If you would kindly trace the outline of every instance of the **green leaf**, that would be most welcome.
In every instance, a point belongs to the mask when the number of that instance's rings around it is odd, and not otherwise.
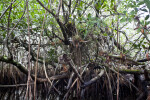
[[[137,11],[138,13],[138,8],[137,7],[134,9],[136,13]]]
[[[142,45],[143,48],[145,48],[145,45]]]
[[[136,14],[135,13],[135,11],[133,10],[129,13],[132,15]]]
[[[99,20],[97,23],[98,28],[102,27],[101,26],[101,24]]]
[[[148,14],[145,18],[145,20],[149,19],[149,15]]]
[[[142,1],[138,3],[138,5],[142,5],[146,2]]]
[[[144,44],[147,44],[147,42],[144,42]]]
[[[128,20],[130,22],[134,21],[133,20],[133,18],[129,17]]]
[[[96,5],[96,9],[99,10],[100,10],[101,6],[99,3],[97,4]]]
[[[88,19],[91,19],[91,14],[89,13],[88,15]]]
[[[150,12],[150,1],[148,0],[144,0],[144,1],[146,4]]]
[[[83,7],[83,2],[81,1],[80,3],[80,7]]]
[[[113,1],[115,0],[111,0],[111,3],[115,2]]]
[[[82,10],[82,8],[81,7],[77,7],[77,10]]]
[[[105,36],[108,36],[108,34],[106,33],[102,34]]]
[[[147,12],[148,12],[147,9],[141,9],[142,11]]]
[[[112,8],[114,4],[114,0],[111,0],[111,6]]]
[[[89,31],[85,30],[84,35],[84,37],[86,37],[88,32]]]
[[[139,46],[137,44],[133,44],[133,47],[136,48]]]
[[[124,13],[126,16],[127,11],[123,11],[123,15]]]
[[[106,6],[106,4],[104,4],[103,3],[102,8],[105,8]]]
[[[3,32],[3,38],[7,37],[6,36],[5,32],[4,34]]]
[[[127,19],[123,18],[119,21],[122,23],[126,21],[126,20]]]

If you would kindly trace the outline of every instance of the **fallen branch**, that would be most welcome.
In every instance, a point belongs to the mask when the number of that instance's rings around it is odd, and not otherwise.
[[[26,86],[28,84],[20,84],[8,85],[1,85],[0,83],[0,88],[6,88],[17,87]],[[29,84],[31,85],[35,84],[33,83],[33,82]]]
[[[101,70],[101,71],[97,76],[93,78],[89,81],[84,83],[85,84],[82,86],[80,87],[84,88],[94,83],[99,79],[100,79],[100,77],[104,74],[104,70]]]
[[[143,63],[138,62],[126,57],[124,58],[123,58],[120,56],[108,55],[110,58],[118,59],[124,61],[126,63],[127,61],[127,64],[132,65],[146,65]]]
[[[137,62],[145,62],[150,60],[146,58],[146,59],[137,60]]]
[[[136,70],[126,69],[121,69],[120,68],[119,73],[126,74],[144,74],[144,71],[140,70]],[[150,74],[150,71],[149,72]]]
[[[134,61],[133,59],[126,57],[128,56],[123,56],[123,57],[119,55],[113,55],[109,54],[106,52],[100,51],[100,56],[109,57],[111,60],[116,59],[122,61],[122,63],[126,63],[128,65],[146,65],[144,63],[140,63],[140,61]]]

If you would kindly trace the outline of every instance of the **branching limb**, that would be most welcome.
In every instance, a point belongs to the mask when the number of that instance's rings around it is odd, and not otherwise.
[[[1,19],[7,11],[12,5],[16,0],[15,0],[12,2],[11,3],[2,14],[0,17],[0,21]]]
[[[16,37],[15,38],[14,40],[21,44],[25,49],[27,52],[29,48],[27,43],[20,39]],[[31,59],[31,60],[36,61],[37,54],[36,54],[32,48],[30,48],[30,53],[32,58]],[[49,61],[44,62],[47,64],[50,64],[54,66],[53,62]],[[43,60],[42,62],[43,57],[42,59],[38,59],[38,62],[42,64],[43,64]]]
[[[66,100],[71,90],[74,86],[78,79],[77,77],[69,88],[63,99],[64,100]],[[81,74],[81,76],[82,76],[89,64],[87,64],[84,68]]]
[[[61,5],[62,7],[62,0],[59,0],[59,3],[56,15],[59,16]]]
[[[73,71],[77,76],[81,82],[81,83],[85,83],[84,82],[81,77],[81,76],[78,71],[77,68],[71,58],[70,58],[65,54],[61,56],[57,59],[60,61],[57,61],[61,64],[68,64]]]
[[[84,82],[81,77],[79,73],[78,72],[78,71],[75,66],[72,60],[69,61],[69,65],[73,70],[74,72],[77,76],[81,82],[81,83],[85,83]]]
[[[10,10],[9,10],[9,15],[8,15],[8,24],[7,24],[7,37],[9,35],[9,27],[10,27],[10,15],[11,15],[11,10],[12,10],[12,2],[10,8],[9,8]],[[11,59],[13,59],[13,55],[12,52],[11,52],[10,47],[9,47],[8,42],[9,42],[9,39],[7,39],[7,42],[6,45],[8,49],[8,52],[9,52]],[[9,37],[8,37],[9,38]],[[12,38],[12,37],[11,37]]]
[[[28,75],[28,70],[24,67],[26,66],[24,66],[18,62],[12,59],[8,58],[4,56],[0,56],[0,62],[5,62],[9,64],[11,64],[17,67],[20,71],[26,75]],[[69,77],[68,76],[67,72],[66,74],[60,75],[55,75],[50,77],[49,79],[52,80],[57,80],[65,78]],[[49,81],[47,79],[43,78],[37,78],[37,82],[39,83]],[[32,74],[31,76],[34,81],[34,79],[35,75]]]
[[[15,28],[19,23],[22,19],[23,18],[26,11],[26,7],[25,5],[24,11],[21,17],[18,21],[14,26],[11,31],[10,30],[7,36],[6,39],[7,42],[7,40],[12,33]]]
[[[43,3],[38,0],[36,0],[43,8],[51,14],[52,14],[52,15],[56,20],[61,29],[64,39],[66,45],[69,45],[69,42],[66,31],[63,23],[60,21],[59,16],[58,16],[53,13],[54,12],[50,10],[42,4]]]
[[[69,6],[68,4],[69,12],[69,17],[71,13],[71,8],[72,0],[69,0]]]
[[[150,60],[150,57],[149,59],[145,58],[146,59],[137,60],[137,62],[146,62]]]
[[[148,42],[150,43],[150,41],[145,31],[143,30],[145,29],[141,29],[144,31],[142,33]]]
[[[66,88],[68,90],[70,87],[72,83],[72,80],[75,74],[72,72],[69,79],[68,84]]]
[[[51,87],[53,87],[58,94],[61,95],[62,94],[53,84],[53,83],[48,76],[46,69],[45,63],[45,59],[43,60],[44,66],[44,70],[46,78],[51,85]]]
[[[112,39],[113,38],[115,46],[120,50],[124,52],[128,51],[121,45],[122,44],[117,43],[116,39],[112,37],[109,38]],[[112,35],[113,34],[109,31],[107,31],[108,35]],[[105,33],[105,31],[101,28],[99,29],[102,31],[100,32]]]
[[[107,55],[111,58],[112,58],[116,59],[121,60],[130,65],[146,65],[144,63],[140,63],[131,59],[126,57],[127,58],[121,58],[123,57],[119,56]]]

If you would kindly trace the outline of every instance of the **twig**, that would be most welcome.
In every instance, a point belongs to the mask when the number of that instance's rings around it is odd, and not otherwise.
[[[54,78],[51,77],[51,78],[49,78],[46,70],[46,67],[45,67],[45,59],[43,60],[43,64],[44,64],[44,72],[45,72],[46,79],[48,80],[49,83],[50,83],[51,87],[53,87],[55,90],[60,96],[62,93],[53,85],[53,82],[51,82],[51,80],[54,81]],[[44,57],[45,58],[45,57]]]
[[[8,88],[15,87],[27,86],[27,84],[21,84],[9,85],[1,85],[0,83],[0,87],[4,88]],[[31,83],[29,84],[33,84],[35,83]]]
[[[146,59],[137,60],[137,62],[145,62],[150,60],[150,57],[149,59],[145,58]]]
[[[68,95],[71,90],[77,81],[78,79],[77,77],[71,86],[68,91],[64,96],[63,100],[67,100]]]
[[[71,13],[73,16],[73,14],[75,10],[78,5],[79,0],[76,0],[76,3]]]
[[[105,64],[103,66],[107,67],[108,68],[113,72],[117,74],[119,74],[119,76],[120,76],[126,81],[132,85],[137,91],[140,91],[137,87],[125,78],[119,73],[115,70],[109,67]]]
[[[67,34],[65,28],[64,29],[64,24],[60,21],[59,16],[58,16],[53,13],[54,12],[50,10],[42,4],[43,3],[38,0],[36,0],[41,6],[51,14],[52,14],[52,15],[56,20],[61,29],[64,39],[66,45],[68,45],[70,42],[68,40]]]
[[[69,7],[69,15],[68,13],[69,17],[71,13],[71,8],[72,0],[69,0],[68,9]]]
[[[11,3],[10,10],[9,10],[9,15],[8,15],[8,24],[7,27],[8,29],[7,29],[7,37],[9,33],[9,26],[10,26],[10,15],[11,15],[11,10],[12,10],[12,3]],[[10,47],[8,46],[8,38],[6,43],[6,45],[8,49],[8,52],[9,52],[11,59],[13,59],[13,55],[12,52],[11,52]],[[12,2],[12,0],[11,1]],[[9,37],[8,37],[9,38]]]
[[[65,95],[63,99],[63,100],[67,99],[69,93],[77,81],[78,79],[77,77],[74,82],[73,82],[71,86]],[[84,68],[81,74],[81,76],[82,76],[89,64],[87,64]]]
[[[125,53],[128,53],[130,50],[131,52],[131,50],[133,46],[134,45],[136,45],[134,44],[138,42],[137,41],[141,38],[142,34],[135,40],[135,41],[132,45],[128,50],[129,51]]]
[[[7,11],[12,5],[16,0],[15,0],[12,2],[11,3],[2,14],[0,17],[0,21],[1,19]]]
[[[125,56],[125,58],[120,57],[122,56],[108,54],[107,52],[103,52],[103,50],[101,55],[105,57],[109,57],[112,61],[112,59],[122,60],[124,64],[125,62],[129,65],[146,65],[143,63],[141,63],[137,61],[132,60],[132,59]]]
[[[27,52],[29,48],[28,45],[30,44],[28,44],[22,40],[16,37],[15,36],[15,41],[16,41],[22,45],[25,49]],[[37,55],[31,47],[30,49],[30,53],[32,57],[31,56],[31,60],[36,61],[36,58],[34,58],[38,56]],[[53,66],[55,65],[50,61],[46,61],[46,64],[51,64]],[[43,58],[37,60],[39,61],[38,62],[42,64],[43,64],[43,61],[42,60]],[[31,43],[30,45],[32,45]],[[38,45],[38,44],[37,43],[37,45]]]
[[[17,67],[19,70],[20,71],[26,75],[28,75],[28,70],[25,68],[26,67],[21,64],[17,62],[12,59],[8,58],[4,56],[0,56],[0,60],[1,62],[5,62],[9,64],[11,64]],[[57,80],[65,78],[68,78],[68,74],[66,73],[62,75],[55,75],[50,77],[49,79],[52,80]],[[37,81],[38,83],[45,82],[48,80],[44,78],[37,78]],[[31,76],[34,81],[34,77],[35,77],[32,73],[31,75]]]
[[[42,27],[39,40],[38,47],[37,55],[36,60],[35,70],[35,74],[34,87],[34,100],[36,100],[36,86],[37,74],[38,62],[40,49],[41,39],[41,37],[43,33],[44,26],[46,14],[48,12],[45,12],[44,19],[43,20]]]
[[[31,100],[31,87],[30,83],[31,79],[31,74],[30,76],[31,72],[30,74],[31,70],[31,66],[30,63],[31,65],[30,58],[30,24],[29,13],[28,0],[26,0],[27,12],[27,16],[28,30],[29,43],[28,48],[29,46],[28,53],[29,51],[28,60],[28,76],[27,85],[26,96],[26,100],[28,99],[27,97],[29,92],[29,99],[30,100]]]
[[[85,83],[84,82],[81,77],[79,73],[78,72],[78,71],[75,66],[72,60],[71,60],[68,62],[70,67],[72,68],[74,72],[77,76],[81,82],[81,83]]]
[[[110,78],[107,72],[105,66],[104,68],[105,72],[108,79],[108,82],[110,91],[111,95],[110,93],[111,99],[112,100],[113,100],[112,88]]]
[[[15,28],[19,23],[22,19],[26,11],[26,7],[25,5],[24,11],[21,17],[18,21],[14,26],[10,32],[8,34],[6,38],[6,42],[8,38],[11,34]]]
[[[68,90],[70,87],[72,83],[73,75],[74,77],[74,72],[72,72],[69,79],[68,84],[66,88]]]
[[[148,42],[150,43],[150,41],[145,31],[147,31],[145,30],[143,28],[144,32],[142,33]]]
[[[40,0],[36,0],[42,7],[55,17],[57,16],[53,13],[54,12],[48,9],[48,8],[44,6]]]
[[[56,15],[59,16],[61,5],[62,7],[62,0],[59,0],[59,3]]]

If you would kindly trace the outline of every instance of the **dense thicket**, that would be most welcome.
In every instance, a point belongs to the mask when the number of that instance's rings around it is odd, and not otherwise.
[[[0,97],[10,99],[14,98],[19,99],[31,98],[55,99],[57,98],[66,100],[67,99],[86,99],[110,100],[114,99],[121,100],[125,100],[129,99],[142,100],[148,99],[149,85],[149,63],[150,55],[149,57],[150,41],[150,0],[1,0],[0,3],[0,67]]]

